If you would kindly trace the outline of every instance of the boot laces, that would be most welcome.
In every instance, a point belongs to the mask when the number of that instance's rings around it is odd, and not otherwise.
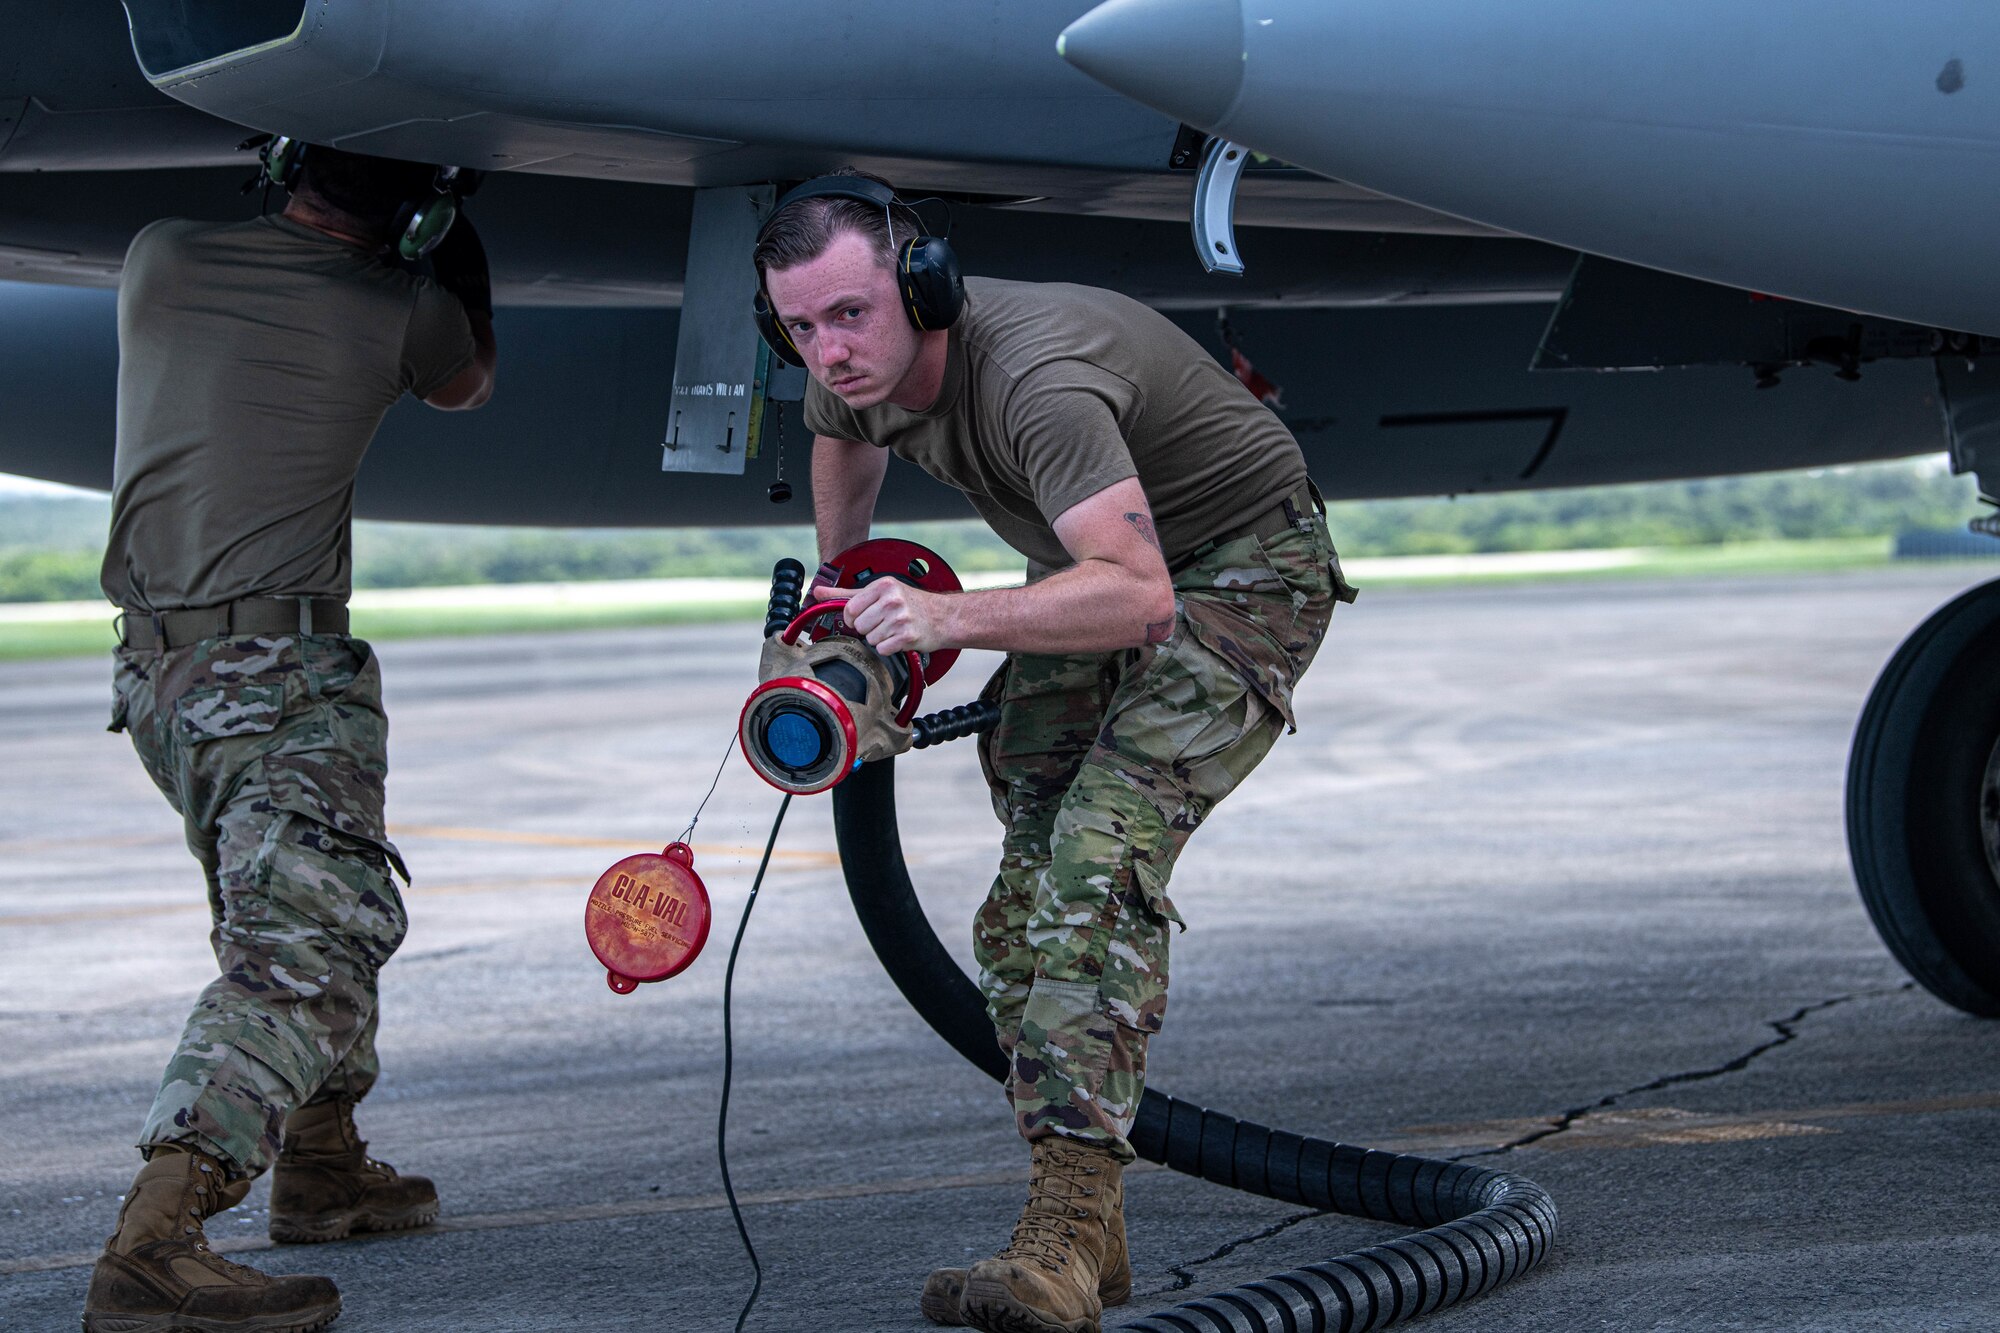
[[[356,1150],[359,1155],[361,1173],[372,1175],[388,1180],[396,1179],[399,1175],[394,1167],[367,1154],[367,1141],[356,1140]]]
[[[210,1269],[239,1283],[261,1284],[267,1276],[258,1270],[230,1261],[213,1251],[205,1234],[206,1198],[210,1192],[213,1173],[205,1166],[200,1166],[201,1182],[193,1186],[186,1213],[192,1224],[182,1226],[182,1236],[193,1252],[202,1257]]]
[[[1073,1241],[1080,1235],[1075,1222],[1089,1217],[1089,1208],[1077,1206],[1094,1197],[1098,1189],[1084,1178],[1099,1175],[1099,1168],[1057,1161],[1031,1179],[1029,1198],[1008,1245],[999,1257],[1031,1260],[1049,1268],[1063,1269],[1074,1254]]]

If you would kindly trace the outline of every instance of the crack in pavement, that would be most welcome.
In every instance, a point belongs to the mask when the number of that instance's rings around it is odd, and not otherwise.
[[[1312,1209],[1294,1214],[1260,1231],[1228,1241],[1210,1253],[1199,1258],[1170,1265],[1167,1270],[1176,1280],[1168,1290],[1175,1292],[1191,1289],[1196,1278],[1192,1270],[1225,1257],[1242,1246],[1271,1238],[1300,1223],[1311,1219],[1333,1215],[1332,1210]]]
[[[1906,992],[1916,987],[1915,981],[1906,981],[1898,986],[1853,992],[1806,1005],[1779,1019],[1764,1022],[1779,1035],[1753,1047],[1721,1065],[1671,1074],[1603,1097],[1594,1102],[1566,1110],[1546,1127],[1497,1146],[1452,1156],[1446,1160],[1460,1162],[1505,1154],[1566,1132],[1588,1117],[1618,1105],[1623,1099],[1684,1084],[1714,1079],[1743,1070],[1762,1056],[1797,1039],[1800,1026],[1808,1017],[1854,1001]]]
[[[1897,986],[1859,991],[1808,1004],[1779,1019],[1764,1021],[1778,1035],[1753,1047],[1721,1065],[1670,1074],[1565,1111],[1547,1127],[1497,1146],[1453,1156],[1445,1160],[1457,1162],[1504,1154],[1563,1133],[1594,1114],[1612,1108],[1626,1098],[1692,1082],[1705,1081],[1742,1071],[1762,1056],[1797,1039],[1800,1026],[1809,1017],[1851,1002],[1911,991],[1917,983],[1909,980]],[[1305,1221],[1337,1214],[1332,1210],[1309,1209],[1293,1214],[1261,1230],[1229,1240],[1202,1257],[1170,1264],[1166,1271],[1176,1279],[1168,1291],[1186,1291],[1194,1285],[1196,1269],[1219,1260],[1245,1246],[1274,1237]]]

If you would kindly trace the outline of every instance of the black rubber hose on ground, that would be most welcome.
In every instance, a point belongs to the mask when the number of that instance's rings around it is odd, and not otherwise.
[[[1148,1088],[1131,1137],[1140,1157],[1232,1188],[1339,1214],[1426,1228],[1394,1240],[1185,1302],[1121,1327],[1151,1333],[1361,1333],[1479,1296],[1529,1270],[1548,1256],[1555,1241],[1558,1214],[1547,1192],[1522,1177],[1458,1163],[1360,1148],[1280,1131],[1188,1104]],[[981,997],[930,928],[908,875],[897,824],[893,760],[867,764],[833,790],[835,831],[847,883],[866,936],[899,990],[925,1020],[968,1061],[999,1081],[1007,1072]]]

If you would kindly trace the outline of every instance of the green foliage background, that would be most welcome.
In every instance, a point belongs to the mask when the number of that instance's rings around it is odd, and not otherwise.
[[[1888,536],[1908,530],[1959,529],[1980,510],[1971,478],[1949,476],[1932,460],[1685,482],[1439,499],[1343,503],[1333,507],[1333,534],[1344,556],[1405,555],[1610,547],[1697,546],[1733,542]],[[812,539],[806,527],[656,530],[549,530],[362,523],[356,529],[357,585],[372,588],[671,577],[764,577],[783,555],[811,561]],[[0,602],[94,599],[109,507],[101,497],[0,497]],[[977,522],[904,525],[896,533],[929,545],[961,571],[1018,569],[1023,561]]]

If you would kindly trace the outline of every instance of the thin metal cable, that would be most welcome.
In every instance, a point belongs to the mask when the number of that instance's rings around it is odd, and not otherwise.
[[[791,798],[788,792],[777,811],[766,846],[742,913],[728,959],[723,1000],[724,1068],[717,1126],[717,1147],[720,1170],[727,1200],[744,1248],[753,1266],[753,1286],[736,1320],[735,1333],[742,1333],[745,1323],[761,1292],[761,1264],[749,1235],[733,1186],[728,1165],[726,1141],[727,1122],[733,1076],[733,1042],[732,1019],[733,979],[741,944]]]
[[[729,742],[709,788],[696,809],[688,824],[676,840],[685,843],[692,835],[703,810],[719,784],[719,781],[737,742],[737,733],[732,729]]]

